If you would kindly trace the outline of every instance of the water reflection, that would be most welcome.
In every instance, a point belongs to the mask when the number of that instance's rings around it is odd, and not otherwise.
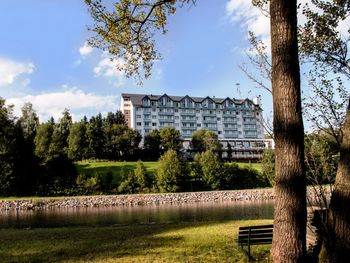
[[[71,226],[82,226],[103,225],[126,224],[161,223],[194,222],[220,221],[246,219],[273,219],[273,201],[265,201],[253,202],[224,202],[196,203],[176,205],[169,205],[130,207],[86,208],[61,208],[31,211],[0,211],[0,228],[54,227]]]

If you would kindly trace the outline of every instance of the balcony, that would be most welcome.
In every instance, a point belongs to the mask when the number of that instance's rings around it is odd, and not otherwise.
[[[223,116],[236,116],[236,112],[234,111],[225,111],[224,113],[223,111]]]
[[[224,138],[238,138],[238,134],[224,134]]]
[[[217,122],[217,121],[215,118],[214,120],[210,119],[208,120],[204,120],[201,122],[211,124],[216,124]]]
[[[226,131],[236,131],[239,129],[236,127],[224,127],[223,130]]]
[[[158,112],[158,115],[174,115],[174,112]]]
[[[227,119],[225,120],[224,118],[222,122],[225,123],[236,123],[237,121],[237,119],[235,118],[231,119],[233,120],[228,120]]]

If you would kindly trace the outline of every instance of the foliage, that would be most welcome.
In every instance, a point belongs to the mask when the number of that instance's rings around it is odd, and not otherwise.
[[[178,155],[175,150],[169,149],[171,150],[166,151],[159,161],[157,170],[156,175],[157,186],[160,192],[175,192],[179,190],[179,186],[181,182],[183,174],[183,166],[182,161]]]
[[[231,164],[225,164],[225,173],[221,180],[222,181],[221,185],[220,190],[249,189],[260,187],[264,187],[271,186],[264,179],[259,172],[251,167],[247,166],[243,167],[239,167],[235,162]]]
[[[155,129],[156,130],[152,130],[149,134],[144,137],[144,143],[145,157],[150,159],[152,160],[156,160],[159,158],[160,154],[161,139],[160,135],[159,130]]]
[[[68,158],[66,154],[62,154],[58,155],[52,156],[50,159],[43,163],[43,171],[39,180],[40,183],[38,187],[37,193],[40,195],[69,195],[71,194],[76,182],[77,174],[76,168],[73,162]]]
[[[100,158],[104,156],[104,152],[105,138],[103,130],[103,119],[101,114],[100,113],[96,116],[92,116],[89,121],[87,125],[87,131],[86,131],[88,147],[87,156],[89,158]]]
[[[221,145],[218,139],[218,135],[214,132],[206,129],[201,129],[194,132],[193,132],[191,140],[191,150],[195,152],[203,152],[209,150],[215,152],[217,152],[221,150]]]
[[[270,149],[265,149],[263,153],[263,156],[261,161],[262,165],[262,170],[261,172],[262,178],[272,186],[274,186],[275,182],[274,180],[275,176],[275,155],[274,150]]]
[[[80,121],[82,122],[72,124],[68,138],[67,137],[68,143],[68,157],[71,159],[76,161],[79,160],[85,159],[87,156],[87,149],[88,145],[87,143],[86,124],[84,121]]]
[[[166,127],[161,129],[159,134],[161,142],[161,148],[165,151],[172,150],[178,153],[181,149],[182,147],[182,143],[180,131],[179,131],[172,127]]]
[[[350,39],[347,37],[349,26],[344,22],[348,17],[350,9],[347,1],[313,0],[303,6],[302,12],[307,18],[306,23],[300,27],[299,34],[299,41],[300,51],[304,60],[309,61],[319,66],[319,69],[325,73],[332,72],[336,74],[340,73],[350,78],[348,55],[348,47]],[[344,25],[346,30],[341,31]]]
[[[326,134],[321,134],[313,133],[305,136],[305,163],[307,168],[306,172],[308,181],[313,185],[317,185],[330,184],[334,183],[335,178],[336,174],[337,165],[339,161],[339,148],[337,143],[334,138]]]
[[[192,0],[170,0],[148,1],[119,1],[110,7],[103,4],[101,0],[84,0],[89,7],[89,11],[95,23],[90,29],[95,35],[88,41],[92,47],[96,47],[108,52],[111,56],[111,59],[116,62],[118,70],[123,70],[128,78],[132,75],[137,77],[141,84],[143,76],[147,79],[150,75],[153,61],[160,59],[160,55],[156,50],[153,38],[156,32],[161,31],[164,35],[166,32],[167,16],[175,13],[177,3],[188,3]]]
[[[117,190],[121,193],[125,193],[129,194],[136,193],[142,193],[149,192],[152,186],[152,182],[146,171],[146,169],[144,165],[141,161],[136,162],[136,167],[134,171],[129,172],[129,173],[126,179],[122,181]]]
[[[18,121],[18,122],[21,127],[22,128],[25,139],[30,142],[34,140],[39,124],[39,118],[36,113],[31,103],[25,103],[22,108],[22,114]]]
[[[53,122],[49,121],[46,123],[42,124],[39,126],[34,140],[35,144],[35,153],[40,159],[45,160],[49,159],[49,150],[52,136],[54,128]]]
[[[84,194],[82,195],[90,194],[94,194],[98,193],[98,189],[100,188],[100,179],[98,175],[93,176],[88,178],[81,174],[77,177],[76,181],[77,187],[78,185],[78,190],[79,194]]]
[[[202,178],[206,185],[210,188],[214,190],[219,190],[222,186],[222,179],[223,179],[225,175],[225,171],[223,163],[222,163],[214,152],[210,150],[206,150],[208,151],[195,155],[195,161],[201,168]]]

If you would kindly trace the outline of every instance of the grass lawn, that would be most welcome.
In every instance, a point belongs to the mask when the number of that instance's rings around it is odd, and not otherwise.
[[[84,174],[87,176],[92,176],[98,174],[102,177],[106,177],[108,173],[112,176],[112,184],[119,185],[123,176],[126,176],[129,172],[134,170],[136,167],[136,162],[124,162],[104,161],[98,162],[100,161],[81,161],[76,164],[78,174]],[[156,170],[159,162],[142,162],[145,166],[148,173],[153,174]],[[261,163],[236,163],[241,167],[250,167],[260,172],[261,170]]]
[[[99,175],[103,178],[107,178],[108,174],[113,178],[111,178],[112,184],[118,186],[122,180],[123,176],[127,176],[129,172],[133,171],[136,167],[136,162],[124,162],[104,161],[98,162],[100,161],[81,161],[76,164],[78,174],[84,174],[89,177],[90,176]],[[153,174],[157,168],[158,162],[142,162],[145,166],[148,173]]]
[[[251,220],[249,221],[237,221],[194,223],[162,224],[155,224],[111,226],[54,228],[24,229],[0,229],[1,240],[0,245],[0,262],[248,262],[247,257],[235,241],[239,226],[266,224],[271,223],[271,220]],[[269,253],[270,245],[252,246],[252,254],[257,262],[270,262],[267,260]]]

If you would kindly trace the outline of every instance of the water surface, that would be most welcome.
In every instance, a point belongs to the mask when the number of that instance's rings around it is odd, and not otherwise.
[[[273,219],[273,201],[248,201],[246,202],[223,202],[191,203],[176,205],[140,206],[130,207],[107,207],[100,208],[96,207],[86,208],[61,208],[37,210],[15,211],[0,211],[0,228],[25,228],[79,226],[95,226],[99,225],[104,226],[110,225],[125,224],[173,223],[184,222],[201,222],[256,219]]]

